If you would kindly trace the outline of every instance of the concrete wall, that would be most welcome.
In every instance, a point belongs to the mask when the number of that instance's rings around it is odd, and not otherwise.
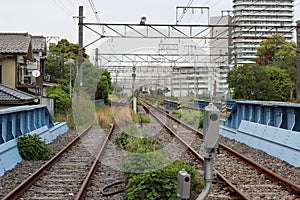
[[[53,117],[54,113],[54,99],[50,98],[48,98],[42,97],[41,99],[41,103],[39,104],[47,106],[48,110]]]
[[[19,136],[26,134],[38,134],[47,144],[51,142],[58,136],[68,131],[68,126],[66,122],[57,123],[53,123],[52,118],[46,106],[38,105],[34,105],[30,106],[18,106],[0,110],[0,176],[4,175],[4,172],[13,168],[16,164],[22,160],[19,154],[17,146],[17,141]]]
[[[22,161],[22,158],[19,153],[17,145],[17,138],[0,145],[0,176],[1,176],[7,171],[14,168],[18,163]],[[44,126],[31,132],[25,134],[38,134],[41,138],[44,141],[48,144],[54,140],[60,135],[68,131],[68,126],[66,122],[62,122],[54,125],[52,128],[48,129],[48,127]]]
[[[13,58],[9,58],[2,61],[2,84],[8,86],[12,88],[15,88],[16,86],[16,61],[14,57]]]
[[[259,149],[273,156],[281,159],[296,167],[300,167],[300,104],[294,104],[282,102],[245,101],[237,101],[233,107],[230,116],[226,119],[221,126],[220,134],[231,139],[233,139],[246,144],[254,148]]]

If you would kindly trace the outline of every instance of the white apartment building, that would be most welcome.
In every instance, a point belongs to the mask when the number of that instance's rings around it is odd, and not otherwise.
[[[232,18],[229,14],[229,12],[228,11],[226,15],[222,12],[222,16],[216,16],[210,17],[210,25],[212,25],[210,32],[210,43],[209,47],[210,51],[210,61],[211,65],[214,69],[213,82],[210,83],[215,83],[215,88],[216,86],[215,92],[220,95],[225,93],[228,89],[228,85],[226,81],[228,71],[231,69],[232,55],[230,49],[232,45],[232,40],[230,40],[231,36],[231,27],[227,26],[231,23]]]
[[[290,41],[293,36],[292,28],[293,18],[293,0],[233,0],[233,19],[232,24],[235,26],[232,30],[232,55],[234,55],[231,63],[235,65],[240,65],[248,63],[255,63],[255,57],[256,49],[259,45],[260,41],[264,39],[268,36],[278,33],[282,35],[286,40]]]

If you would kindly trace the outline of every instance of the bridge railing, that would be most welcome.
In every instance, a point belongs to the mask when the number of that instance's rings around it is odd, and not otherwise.
[[[0,110],[0,145],[13,139],[17,138],[22,135],[31,132],[44,126],[46,126],[49,128],[53,127],[54,125],[52,121],[52,118],[46,106],[38,105],[31,106],[21,106],[4,109]]]

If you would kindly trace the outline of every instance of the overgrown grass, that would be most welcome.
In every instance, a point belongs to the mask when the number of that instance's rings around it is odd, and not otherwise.
[[[101,106],[96,106],[96,118],[99,125],[104,128],[107,128],[111,126],[112,123],[113,125],[113,117],[112,110],[110,106],[106,106],[100,107]]]
[[[141,115],[141,113],[136,113],[138,114],[133,114],[132,117],[133,122],[138,123],[149,123],[151,122],[151,118],[144,116]]]
[[[179,118],[184,122],[194,127],[195,128],[203,128],[204,114],[204,112],[203,111],[189,110],[175,110],[171,112],[171,113]]]
[[[69,109],[64,112],[66,113],[61,114],[63,113],[55,114],[53,117],[53,121],[56,122],[67,122],[67,123],[69,127],[69,129],[73,130],[75,129],[75,125],[73,115],[72,109]]]

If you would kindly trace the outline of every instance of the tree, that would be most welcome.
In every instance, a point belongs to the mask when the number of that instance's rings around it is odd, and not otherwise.
[[[49,48],[49,52],[47,57],[47,61],[45,64],[45,69],[46,75],[50,75],[51,81],[52,82],[56,82],[60,79],[69,79],[69,73],[70,63],[66,65],[65,64],[66,60],[73,60],[74,62],[71,67],[73,68],[72,73],[72,77],[75,77],[76,71],[75,63],[77,63],[78,59],[78,44],[75,44],[71,43],[66,39],[62,39],[55,45],[51,45]],[[85,50],[83,50],[83,56],[84,58],[88,58],[88,56],[85,52]]]
[[[272,98],[269,100],[284,101],[289,101],[290,99],[290,92],[293,87],[294,89],[294,85],[286,70],[280,69],[277,67],[266,67],[265,69],[272,84],[274,90],[273,91]]]
[[[108,97],[109,95],[112,91],[113,90],[112,85],[110,73],[106,70],[102,70],[101,74],[102,73],[97,85],[97,88],[95,98],[98,99],[104,99],[105,103],[109,102],[108,101]]]
[[[229,83],[229,88],[233,89],[233,97],[237,99],[260,100],[288,101],[290,94],[290,89],[293,88],[293,83],[290,78],[286,71],[273,66],[264,67],[257,65],[244,65],[235,68],[228,73],[227,80],[228,85]]]
[[[286,41],[284,37],[283,37],[279,34],[275,34],[271,36],[270,36],[266,39],[262,40],[259,47],[258,46],[256,55],[257,57],[256,64],[260,65],[265,66],[269,65],[278,67],[282,69],[286,70],[290,77],[293,82],[296,82],[296,45],[294,42],[290,42]]]
[[[107,104],[108,100],[108,95],[112,92],[113,88],[111,80],[110,72],[106,69],[97,68],[91,63],[87,60],[83,63],[83,90],[93,99],[104,99]]]
[[[65,89],[65,86],[64,86],[60,84],[56,84],[58,85],[49,88],[47,92],[47,97],[55,99],[54,100],[54,109],[56,114],[65,114],[67,110],[71,108],[72,104],[72,102],[68,94]]]
[[[234,68],[233,70],[229,71],[227,78],[228,87],[232,89],[233,89],[233,98],[239,99],[258,100],[269,100],[270,96],[272,95],[273,89],[272,83],[268,77],[268,75],[265,70],[261,67],[257,65],[245,65]]]

